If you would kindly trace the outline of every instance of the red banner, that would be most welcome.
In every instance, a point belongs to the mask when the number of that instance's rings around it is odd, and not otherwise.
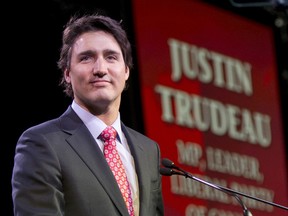
[[[134,0],[133,7],[138,57],[146,135],[159,142],[163,158],[169,158],[182,168],[199,178],[267,201],[284,205],[288,204],[287,176],[281,114],[280,109],[278,79],[272,28],[200,1],[182,0],[175,1],[167,0]],[[174,175],[170,177],[163,177],[163,191],[166,216],[175,216],[179,215],[236,216],[243,215],[241,207],[235,198],[220,191],[188,178]],[[254,216],[287,215],[287,211],[244,197],[240,197]]]

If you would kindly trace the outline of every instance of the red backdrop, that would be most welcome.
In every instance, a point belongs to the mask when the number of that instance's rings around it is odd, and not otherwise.
[[[200,1],[182,0],[175,1],[169,0],[134,0],[133,4],[139,67],[146,134],[159,143],[163,158],[169,158],[188,172],[205,180],[272,202],[284,205],[288,204],[287,185],[287,167],[285,167],[285,156],[281,115],[280,111],[276,61],[272,29],[263,25]],[[238,202],[221,192],[184,177],[163,177],[163,188],[165,207],[165,215],[175,216],[180,215],[214,215],[242,215],[242,210]],[[243,201],[254,215],[286,215],[288,211],[242,197]]]

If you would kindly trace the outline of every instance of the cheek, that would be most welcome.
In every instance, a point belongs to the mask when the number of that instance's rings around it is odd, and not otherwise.
[[[74,82],[76,85],[81,85],[81,83],[85,83],[86,77],[85,75],[80,73],[81,74],[74,74],[71,76],[70,77],[70,81],[73,85]]]
[[[67,78],[73,87],[73,88],[79,86],[85,85],[87,78],[87,74],[85,73],[78,73],[77,71],[73,70],[70,74],[69,78],[68,76]]]
[[[73,70],[70,71],[70,75],[69,75],[71,82],[82,82],[89,77],[92,73],[91,65],[87,64],[85,65],[77,64],[73,66]],[[71,67],[72,69],[72,66]]]

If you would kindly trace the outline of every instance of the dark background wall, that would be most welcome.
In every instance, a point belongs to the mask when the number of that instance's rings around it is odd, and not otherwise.
[[[97,11],[101,12],[123,21],[133,46],[134,58],[134,69],[131,74],[129,88],[123,95],[121,110],[121,115],[125,123],[139,131],[145,133],[141,112],[140,89],[137,71],[137,59],[135,54],[137,49],[134,42],[133,22],[131,0],[101,0],[59,0],[21,1],[10,1],[1,9],[5,15],[2,19],[1,27],[2,37],[2,67],[2,84],[1,88],[2,96],[2,127],[2,136],[1,151],[2,155],[1,160],[3,168],[1,174],[1,190],[3,210],[5,216],[13,215],[11,195],[11,177],[15,145],[20,134],[27,128],[33,125],[58,116],[65,110],[71,101],[64,94],[58,85],[61,73],[56,64],[59,56],[63,26],[71,15],[78,11],[82,13]],[[282,111],[285,136],[287,147],[288,121],[288,53],[287,8],[255,7],[243,7],[239,8],[232,6],[229,0],[205,0],[209,3],[234,12],[272,27],[275,32],[275,45],[277,53]],[[284,27],[280,24],[284,19]]]

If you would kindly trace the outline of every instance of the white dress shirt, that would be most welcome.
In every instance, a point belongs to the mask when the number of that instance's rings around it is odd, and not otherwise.
[[[114,123],[110,126],[113,126],[117,132],[117,136],[116,147],[118,151],[126,171],[126,172],[131,189],[133,200],[133,204],[135,216],[139,216],[139,209],[140,205],[139,200],[139,196],[138,179],[135,170],[135,166],[133,157],[130,152],[129,146],[128,146],[126,138],[123,133],[121,128],[120,113],[118,113],[118,116]],[[108,126],[104,122],[92,114],[81,107],[74,101],[72,103],[72,108],[84,123],[94,138],[96,142],[103,153],[104,144],[100,137],[101,132]]]

